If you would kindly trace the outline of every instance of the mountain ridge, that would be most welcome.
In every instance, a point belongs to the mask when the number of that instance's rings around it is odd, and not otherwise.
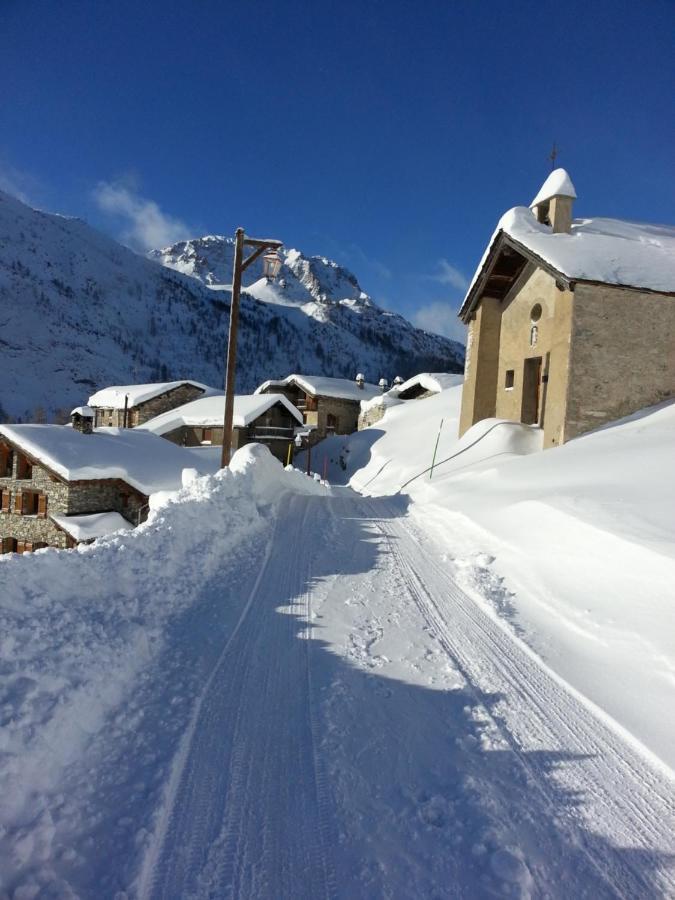
[[[197,277],[161,263],[156,254],[148,260],[78,219],[35,210],[0,191],[0,418],[31,420],[61,416],[104,385],[192,378],[216,386],[222,385],[230,300],[223,278],[209,286]],[[347,270],[324,257],[305,257],[298,251],[286,251],[280,281],[273,285],[258,277],[242,296],[238,350],[237,391],[248,392],[268,378],[282,377],[292,371],[349,377],[362,370],[370,381],[427,370],[461,370],[464,349],[458,343],[416,329],[401,317],[377,307]]]

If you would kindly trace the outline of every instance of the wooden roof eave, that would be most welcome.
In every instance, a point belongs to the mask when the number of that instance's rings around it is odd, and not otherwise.
[[[494,239],[485,261],[480,275],[467,295],[458,315],[466,325],[482,297],[484,291],[503,248],[507,246],[514,250],[522,256],[529,262],[544,270],[558,281],[562,282],[568,289],[574,284],[569,278],[518,241],[513,238],[501,229]]]

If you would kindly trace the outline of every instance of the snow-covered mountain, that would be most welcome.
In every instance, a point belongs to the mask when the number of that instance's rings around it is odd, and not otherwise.
[[[0,418],[51,418],[58,409],[68,411],[96,389],[108,384],[191,378],[218,386],[222,383],[230,294],[218,288],[228,283],[232,243],[219,237],[187,242],[143,258],[80,220],[37,211],[0,191]],[[354,276],[330,261],[289,251],[278,284],[270,285],[254,271],[250,276],[254,283],[242,300],[239,346],[238,391],[248,391],[267,378],[281,377],[292,371],[350,377],[361,370],[369,380],[411,374],[419,370],[459,370],[464,350],[458,343],[416,329],[401,317],[377,308],[361,290]],[[221,255],[206,252],[212,243]]]

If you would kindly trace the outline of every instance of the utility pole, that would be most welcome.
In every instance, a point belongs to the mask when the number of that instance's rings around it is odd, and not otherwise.
[[[237,335],[238,329],[241,286],[243,271],[264,253],[264,275],[269,280],[274,280],[282,264],[278,252],[283,243],[279,240],[246,238],[244,228],[236,229],[229,331],[226,367],[225,390],[225,404],[221,468],[227,467],[230,462],[236,374]],[[254,247],[253,252],[244,260],[243,255],[245,246]]]

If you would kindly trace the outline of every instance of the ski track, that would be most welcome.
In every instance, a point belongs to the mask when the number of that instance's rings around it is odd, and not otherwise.
[[[299,619],[309,620],[310,594],[302,588],[309,576],[309,557],[304,554],[300,536],[306,528],[311,534],[320,505],[307,504],[304,497],[292,497],[280,515],[271,549],[251,599],[204,692],[178,786],[163,814],[169,824],[160,839],[162,847],[144,872],[139,893],[142,897],[156,898],[293,897],[331,898],[334,893],[334,880],[326,847],[330,832],[330,813],[326,788],[313,747],[314,729],[311,705],[310,663],[311,639],[298,639]],[[296,597],[291,611],[277,613],[278,597]]]
[[[527,823],[533,832],[541,820],[549,823],[541,841],[550,858],[531,867],[534,886],[477,881],[470,896],[675,898],[674,850],[675,804],[672,779],[545,666],[507,626],[485,612],[455,581],[437,549],[396,511],[394,504],[362,498],[345,488],[326,498],[292,497],[282,506],[271,545],[248,603],[204,689],[155,827],[155,842],[146,855],[137,891],[142,898],[326,898],[358,896],[414,897],[424,882],[391,885],[383,864],[365,862],[367,836],[359,839],[351,806],[359,801],[337,788],[350,783],[344,767],[359,768],[359,758],[340,757],[339,739],[331,744],[325,699],[320,698],[325,672],[320,672],[314,607],[342,603],[351,589],[368,616],[368,591],[388,594],[394,623],[398,622],[397,608],[412,608],[429,636],[466,683],[466,689],[518,771],[518,787],[493,781],[489,800],[498,815]],[[339,722],[363,727],[366,737],[359,755],[380,741],[388,740],[384,779],[394,780],[408,749],[398,743],[395,717],[389,735],[368,734],[368,709],[353,710]],[[352,655],[360,665],[373,665],[373,646],[384,634],[379,618],[364,619],[361,634],[350,635]],[[403,845],[408,832],[372,787],[383,812],[377,827],[389,828],[389,841]],[[326,564],[332,554],[352,548],[353,571],[341,574]],[[459,882],[437,885],[432,896],[469,896]],[[358,571],[366,559],[364,547],[377,556],[376,572]],[[356,528],[372,536],[373,543],[356,548]],[[446,877],[453,878],[457,860],[442,860]],[[404,854],[414,870],[415,846]],[[418,731],[428,730],[421,707]],[[552,768],[550,757],[557,753],[563,761]],[[360,851],[364,858],[347,870]],[[557,883],[563,874],[570,887]]]

